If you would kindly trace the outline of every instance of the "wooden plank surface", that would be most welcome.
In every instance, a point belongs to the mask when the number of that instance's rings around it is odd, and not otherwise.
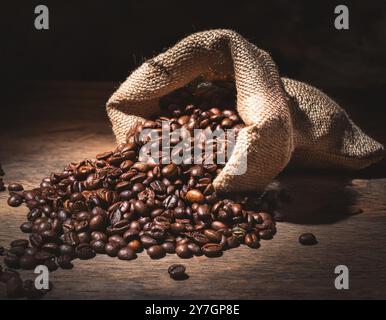
[[[243,247],[226,251],[222,257],[213,259],[202,257],[183,260],[172,254],[161,260],[151,260],[144,252],[134,261],[122,261],[102,255],[90,261],[75,261],[74,270],[58,270],[50,275],[55,289],[47,295],[46,299],[95,299],[99,298],[116,299],[213,299],[218,298],[269,299],[273,298],[294,299],[305,299],[386,298],[386,183],[386,179],[380,175],[369,178],[361,175],[348,177],[331,173],[292,172],[283,174],[277,182],[291,193],[293,201],[280,209],[288,215],[290,222],[279,223],[277,235],[270,241],[262,241],[261,248],[256,250]],[[3,123],[0,139],[0,160],[6,173],[4,180],[8,182],[20,182],[28,189],[39,184],[41,179],[53,171],[59,170],[71,161],[92,157],[99,152],[111,149],[115,143],[104,109],[104,103],[116,85],[103,83],[95,84],[65,84],[50,84],[30,89],[24,100],[10,102],[6,105],[13,111],[3,113]],[[26,207],[12,208],[6,205],[7,193],[3,191],[0,195],[0,245],[5,246],[12,240],[23,236],[18,227],[25,219]],[[341,291],[334,289],[334,267],[342,264],[348,266],[350,271],[350,289]],[[180,262],[186,265],[189,279],[180,282],[169,279],[167,271],[169,264]],[[304,232],[314,232],[320,243],[312,247],[305,247],[298,244],[298,236]],[[5,288],[0,283],[0,298],[5,298]],[[363,208],[363,214],[351,215],[356,208]],[[22,271],[23,277],[32,277],[34,273]]]

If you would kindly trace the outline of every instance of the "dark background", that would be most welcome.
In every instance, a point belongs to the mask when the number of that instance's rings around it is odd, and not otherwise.
[[[166,1],[133,0],[119,1],[96,0],[70,1],[49,0],[29,1],[14,0],[2,5],[2,62],[6,68],[2,75],[11,88],[18,82],[28,80],[52,80],[123,81],[128,73],[145,59],[155,55],[190,33],[213,28],[228,28],[236,30],[258,46],[271,52],[283,75],[307,81],[321,87],[347,87],[354,88],[373,87],[382,88],[386,83],[385,71],[386,41],[386,2],[382,0],[354,1],[308,1],[304,0],[238,1],[178,1],[174,0]],[[46,4],[50,11],[50,29],[39,31],[34,28],[34,7],[39,4]],[[334,9],[337,4],[346,4],[350,11],[350,29],[338,31],[334,27]]]
[[[345,0],[328,0],[318,1],[292,0],[182,1],[173,0],[165,1],[135,0],[118,1],[94,0],[73,1],[33,0],[13,0],[1,5],[2,15],[0,21],[1,43],[0,52],[2,87],[0,91],[3,127],[20,125],[14,118],[30,116],[27,110],[34,108],[37,103],[36,96],[51,94],[50,100],[79,98],[79,92],[73,89],[73,84],[91,82],[110,83],[106,86],[90,87],[90,94],[77,85],[83,97],[99,95],[97,103],[104,117],[103,105],[120,82],[124,81],[128,74],[146,59],[156,55],[191,33],[214,28],[229,28],[237,31],[258,46],[270,52],[282,75],[307,82],[321,89],[341,104],[364,130],[382,142],[386,143],[386,132],[383,120],[386,114],[385,102],[386,72],[386,0],[355,1]],[[34,9],[40,3],[49,7],[50,30],[35,30],[34,25]],[[334,26],[334,9],[340,3],[349,7],[350,30],[336,30]],[[41,116],[48,118],[56,116],[54,109],[46,109]],[[60,92],[49,89],[52,84],[56,90],[63,88]]]

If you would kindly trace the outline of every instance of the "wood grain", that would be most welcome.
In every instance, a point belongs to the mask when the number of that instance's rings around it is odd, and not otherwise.
[[[386,293],[386,187],[386,179],[381,176],[371,178],[339,175],[332,173],[289,172],[280,176],[277,183],[288,190],[293,200],[279,209],[288,215],[290,222],[278,223],[278,234],[270,241],[262,241],[260,249],[239,248],[227,251],[222,257],[214,259],[199,257],[183,261],[172,254],[161,260],[151,260],[144,252],[134,261],[122,261],[101,255],[91,261],[76,261],[74,270],[58,270],[50,275],[55,289],[47,295],[46,299],[148,299],[217,299],[271,299],[275,298],[286,299],[386,299]],[[103,106],[116,84],[87,83],[57,84],[43,84],[27,93],[28,99],[13,104],[12,111],[6,114],[1,134],[0,160],[6,173],[5,182],[20,182],[28,189],[39,184],[41,179],[53,171],[59,170],[69,162],[91,157],[98,153],[113,148],[114,140]],[[6,205],[7,193],[3,191],[0,195],[0,245],[6,246],[12,240],[23,236],[18,227],[25,219],[26,207],[11,208]],[[334,267],[341,264],[348,265],[350,272],[350,289],[341,291],[334,289]],[[170,280],[167,271],[168,266],[176,261],[186,265],[189,279],[181,282]],[[302,232],[314,232],[320,244],[312,247],[299,246],[298,237]],[[4,286],[0,284],[0,298],[5,298]],[[363,209],[363,214],[351,215],[358,207]],[[33,277],[33,272],[21,272],[26,277]]]

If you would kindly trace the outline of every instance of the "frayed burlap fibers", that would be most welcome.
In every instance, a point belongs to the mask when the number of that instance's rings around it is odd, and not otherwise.
[[[131,132],[145,118],[159,112],[159,98],[187,84],[199,76],[212,80],[217,80],[233,76],[237,91],[237,111],[246,125],[240,132],[232,156],[214,182],[216,190],[226,192],[231,191],[262,190],[289,162],[312,167],[329,167],[351,169],[361,169],[381,159],[383,155],[384,147],[361,131],[351,120],[344,110],[322,92],[304,83],[280,77],[277,67],[268,53],[256,47],[233,30],[211,30],[190,35],[165,52],[147,61],[134,71],[107,102],[107,111],[118,142],[124,142],[127,132]],[[247,168],[245,173],[241,175],[234,174],[247,155]]]

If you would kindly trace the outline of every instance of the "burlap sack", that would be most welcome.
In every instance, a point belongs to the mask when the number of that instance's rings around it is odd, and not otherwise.
[[[237,110],[247,126],[240,131],[232,156],[214,182],[216,190],[223,191],[262,190],[291,161],[297,164],[318,167],[334,167],[352,169],[359,169],[367,166],[380,159],[384,150],[383,146],[363,133],[337,104],[319,90],[300,82],[284,78],[280,78],[277,67],[268,53],[258,48],[235,32],[228,30],[213,30],[194,34],[184,39],[165,52],[147,61],[134,71],[107,102],[107,111],[118,142],[123,142],[127,132],[131,131],[148,116],[159,112],[159,98],[187,84],[199,76],[211,79],[222,79],[230,76],[234,77],[237,91]],[[247,154],[247,172],[242,175],[234,175],[242,157]]]

